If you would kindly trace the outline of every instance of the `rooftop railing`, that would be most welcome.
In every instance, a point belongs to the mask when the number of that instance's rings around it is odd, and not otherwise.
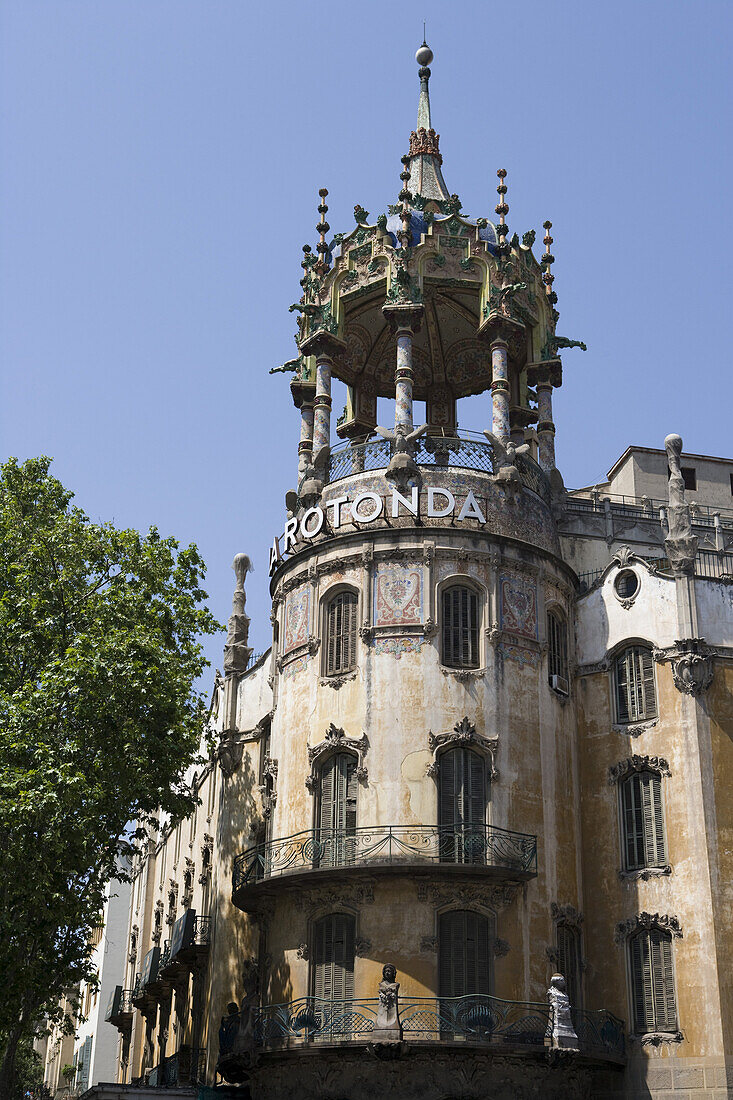
[[[451,467],[491,474],[496,472],[492,445],[482,434],[461,429],[450,435],[426,435],[415,441],[413,457],[418,466],[438,469]],[[392,448],[389,441],[379,439],[360,444],[344,443],[333,448],[330,455],[328,473],[329,484],[361,473],[386,469],[392,456]],[[515,461],[522,484],[550,504],[551,496],[548,479],[536,462],[524,455],[518,455]]]
[[[461,1042],[499,1047],[543,1048],[548,1046],[552,1028],[549,1004],[537,1002],[517,1002],[481,994],[453,998],[415,997],[400,1002],[399,1017],[405,1039],[411,1042]],[[375,1026],[379,1003],[378,999],[329,1000],[315,997],[307,997],[284,1004],[264,1006],[255,1015],[251,1026],[254,1045],[264,1048],[281,1048],[309,1044],[369,1041]],[[589,1011],[573,1009],[572,1019],[582,1053],[623,1060],[625,1053],[625,1029],[624,1022],[605,1010]],[[222,1032],[220,1057],[234,1054],[236,1031]]]
[[[733,577],[733,552],[720,552],[713,550],[698,550],[695,561],[695,576],[700,578],[717,579]],[[605,572],[606,567],[599,569],[578,574],[581,594],[587,591]],[[673,572],[667,557],[645,557],[645,559],[656,571],[664,573]]]
[[[667,499],[639,496],[621,495],[602,491],[592,496],[576,496],[571,492],[564,502],[564,506],[568,511],[577,512],[603,513],[605,509],[604,501],[608,499],[614,511],[620,510],[628,514],[636,514],[644,518],[659,519],[659,510],[668,508],[669,504]],[[693,525],[712,526],[715,516],[719,516],[722,526],[733,526],[733,507],[704,505],[688,499]]]
[[[314,829],[251,847],[234,860],[233,892],[270,878],[309,870],[357,867],[375,868],[381,866],[432,864],[468,865],[506,871],[527,878],[537,874],[537,837],[488,825],[454,826],[421,826],[381,825],[353,830]]]

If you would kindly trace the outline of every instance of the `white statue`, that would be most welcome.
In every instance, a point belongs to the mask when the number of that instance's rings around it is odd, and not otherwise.
[[[420,475],[413,457],[414,451],[414,441],[426,432],[428,427],[427,423],[418,428],[408,432],[408,425],[403,422],[398,422],[393,430],[378,426],[374,429],[376,433],[392,444],[392,457],[385,476],[388,480],[395,482],[399,487],[404,487],[410,479],[415,479]]]
[[[553,974],[547,994],[550,1007],[551,1041],[552,1047],[556,1049],[562,1049],[579,1050],[578,1038],[573,1026],[570,1001],[567,995],[564,977],[560,974]]]

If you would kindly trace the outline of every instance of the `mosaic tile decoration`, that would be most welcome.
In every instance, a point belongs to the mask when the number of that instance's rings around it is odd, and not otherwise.
[[[374,604],[373,621],[375,626],[398,626],[422,623],[422,569],[414,565],[395,564],[379,566],[375,572],[374,585]]]
[[[511,633],[537,640],[537,598],[536,585],[522,577],[502,575],[500,584],[501,600],[501,627]]]
[[[504,658],[519,663],[523,668],[525,665],[536,669],[540,665],[540,652],[526,648],[505,643],[501,643],[500,652]]]
[[[310,608],[310,590],[308,586],[304,586],[288,594],[285,605],[285,616],[283,654],[307,643],[308,639]]]
[[[282,675],[283,680],[287,680],[292,678],[297,674],[306,668],[311,658],[309,654],[304,654],[287,664],[283,670]]]
[[[404,653],[419,653],[425,641],[422,637],[407,637],[403,638],[389,637],[377,639],[374,644],[374,652],[381,654],[392,654],[398,661]]]

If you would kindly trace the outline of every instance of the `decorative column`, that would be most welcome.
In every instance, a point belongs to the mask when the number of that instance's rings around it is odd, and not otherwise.
[[[555,427],[552,417],[552,385],[549,380],[537,384],[538,414],[537,434],[538,438],[538,458],[540,467],[547,472],[555,468],[555,447],[554,443]]]
[[[495,339],[491,345],[492,379],[491,385],[492,403],[492,433],[504,444],[508,442],[510,433],[509,412],[508,351],[508,344],[502,339]]]
[[[331,430],[331,382],[334,357],[345,348],[345,343],[332,334],[321,329],[305,340],[299,349],[304,356],[316,355],[316,370],[315,393],[313,400],[312,455],[315,460],[324,447],[330,447]],[[301,429],[301,441],[304,431],[302,416]]]
[[[405,433],[409,434],[413,428],[413,373],[412,350],[414,336],[419,330],[424,310],[424,306],[413,303],[400,303],[383,306],[383,313],[393,331],[396,332],[397,349],[395,379],[395,429],[399,423],[404,426]]]
[[[313,448],[314,422],[314,405],[313,400],[308,400],[304,398],[300,408],[301,415],[300,436],[298,448],[298,468],[299,478],[304,475],[305,467],[312,462]]]

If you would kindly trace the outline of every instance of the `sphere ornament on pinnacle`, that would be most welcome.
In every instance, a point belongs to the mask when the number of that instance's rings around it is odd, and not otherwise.
[[[415,57],[418,64],[422,67],[430,65],[434,58],[433,52],[424,40],[423,43],[416,53]]]

